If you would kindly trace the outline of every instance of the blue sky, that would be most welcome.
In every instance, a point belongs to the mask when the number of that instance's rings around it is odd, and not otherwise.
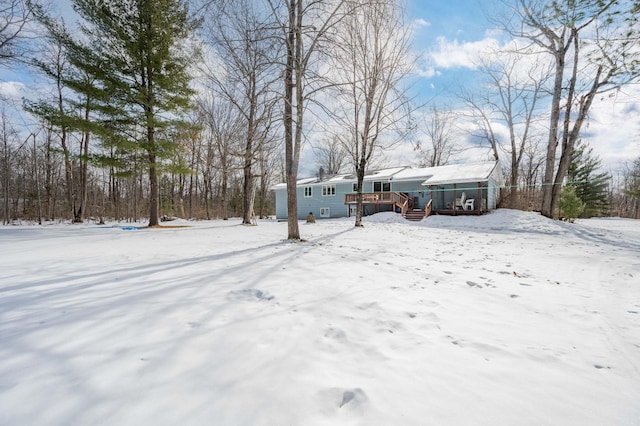
[[[481,57],[486,49],[503,46],[510,38],[492,23],[490,18],[499,16],[501,3],[494,0],[407,0],[408,18],[414,22],[414,48],[419,57],[419,67],[422,74],[418,87],[420,97],[433,103],[439,107],[459,107],[461,102],[455,94],[462,87],[473,89],[482,84],[482,74],[475,70],[474,61]],[[632,161],[640,156],[640,86],[636,84],[623,88],[620,92],[608,94],[597,99],[592,106],[587,123],[583,126],[582,134],[602,160],[606,168],[614,171],[622,166],[625,161]]]
[[[482,42],[491,30],[491,26],[486,18],[485,10],[491,2],[481,2],[477,0],[455,0],[451,1],[443,0],[428,1],[420,0],[410,0],[407,5],[407,16],[414,24],[414,33],[413,48],[420,54],[419,63],[423,71],[434,72],[433,76],[428,77],[429,82],[435,92],[441,95],[443,90],[452,91],[463,81],[467,81],[476,77],[467,66],[461,66],[467,58],[463,58],[464,46],[472,46]],[[445,71],[442,67],[447,58],[450,62]],[[446,48],[457,47],[458,49],[449,50]],[[459,66],[453,66],[454,61]],[[433,54],[439,55],[433,58]]]
[[[414,29],[413,52],[418,59],[418,73],[414,77],[414,88],[417,103],[435,104],[439,107],[459,107],[461,101],[454,95],[462,87],[475,88],[481,83],[481,74],[474,70],[473,63],[487,47],[501,46],[506,37],[492,26],[487,14],[497,15],[500,2],[489,0],[407,0],[407,19]],[[625,89],[613,98],[594,103],[588,124],[583,135],[588,135],[592,145],[608,168],[614,169],[624,162],[637,158],[640,152],[640,90],[636,85]],[[10,95],[19,100],[21,96],[33,86],[33,78],[23,70],[0,70],[0,92]],[[58,1],[55,6],[68,13],[70,9],[68,1]],[[413,155],[410,146],[406,151],[406,158],[397,160],[405,162]]]

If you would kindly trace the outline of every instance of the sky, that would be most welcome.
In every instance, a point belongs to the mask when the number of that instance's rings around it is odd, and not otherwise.
[[[434,105],[441,109],[460,110],[462,103],[456,94],[465,87],[472,90],[482,85],[482,75],[478,72],[475,64],[487,49],[503,46],[508,37],[489,21],[500,13],[499,2],[474,0],[436,1],[406,0],[407,23],[413,27],[412,53],[416,59],[415,73],[411,77],[411,90],[416,104],[428,107]],[[640,87],[636,85],[595,101],[588,121],[583,130],[583,135],[601,158],[606,169],[615,171],[625,163],[636,159],[640,153]],[[0,92],[16,100],[14,105],[19,106],[21,96],[29,96],[35,86],[32,74],[24,70],[0,70]],[[394,148],[393,152],[385,153],[387,165],[410,165],[415,161],[414,140]],[[308,174],[317,167],[313,151],[307,146],[302,155],[301,174]],[[481,155],[480,161],[486,159],[490,151],[483,149],[479,151],[467,151],[456,161],[470,161]],[[69,1],[60,1],[55,4],[63,13],[68,14],[70,10]],[[456,137],[463,141],[470,137],[462,131]],[[506,137],[506,128],[499,128],[499,133]],[[419,132],[415,137],[425,139]],[[469,124],[465,122],[464,129],[468,130]]]
[[[420,95],[438,105],[460,106],[460,99],[455,95],[462,87],[471,88],[482,85],[482,77],[475,65],[488,49],[505,45],[511,39],[490,20],[500,15],[500,2],[471,0],[451,1],[440,0],[432,1],[409,0],[407,10],[409,19],[415,22],[414,49],[419,58],[419,68],[423,78],[420,84]],[[601,158],[605,168],[615,173],[624,163],[637,159],[640,155],[640,85],[636,84],[598,98],[594,102],[587,121],[582,129],[582,136],[594,148],[594,152]]]

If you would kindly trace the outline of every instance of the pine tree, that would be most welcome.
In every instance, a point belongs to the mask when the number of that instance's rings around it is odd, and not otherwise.
[[[80,84],[79,80],[67,82],[77,94],[94,100],[93,115],[76,126],[89,129],[101,139],[103,146],[124,153],[143,152],[148,170],[149,184],[149,226],[159,225],[159,187],[158,178],[163,159],[171,158],[179,145],[168,136],[172,127],[179,123],[181,115],[190,107],[191,88],[188,68],[193,57],[186,52],[185,43],[198,23],[190,17],[186,2],[182,0],[73,0],[74,9],[84,21],[80,28],[83,42],[53,25],[48,26],[49,31],[67,47],[69,62],[85,77],[82,81],[89,84]],[[44,17],[41,22],[51,21]]]
[[[575,189],[575,193],[585,205],[584,210],[579,217],[605,216],[609,214],[610,208],[608,197],[608,189],[610,178],[607,172],[600,172],[601,166],[601,160],[593,153],[593,149],[585,143],[580,141],[573,153],[567,176],[569,181]]]
[[[567,221],[572,222],[584,212],[585,208],[585,203],[580,200],[573,185],[571,184],[563,186],[560,194],[559,205],[560,217]]]

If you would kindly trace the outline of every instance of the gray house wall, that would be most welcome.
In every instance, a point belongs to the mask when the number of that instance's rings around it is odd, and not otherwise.
[[[344,204],[344,194],[352,192],[352,182],[339,183],[333,182],[325,182],[321,183],[314,183],[307,185],[299,185],[297,189],[298,219],[303,220],[312,212],[317,219],[328,218],[320,214],[322,209],[329,209],[329,218],[348,217],[348,206]],[[285,186],[275,188],[276,200],[276,219],[282,220],[288,218],[287,207],[287,195]],[[335,185],[336,188],[335,195],[323,195],[323,185]],[[311,197],[305,197],[305,187],[311,188]]]
[[[298,205],[298,219],[304,220],[310,212],[318,219],[324,218],[321,214],[321,208],[329,208],[330,218],[349,217],[349,206],[344,204],[344,195],[353,193],[353,181],[343,182],[334,182],[328,181],[321,183],[314,183],[307,185],[299,185],[297,189]],[[423,209],[430,199],[429,191],[421,185],[423,178],[415,181],[391,182],[390,191],[406,193],[419,203],[414,207]],[[276,219],[281,220],[287,219],[287,205],[286,186],[282,185],[275,188],[276,202]],[[383,211],[391,211],[392,207],[388,205],[365,205],[364,215],[368,215]],[[322,189],[323,185],[336,185],[336,194],[331,196],[322,196]],[[363,184],[363,192],[367,193],[374,192],[374,180],[366,180]],[[312,192],[311,197],[305,197],[305,187],[310,187]]]
[[[429,190],[420,184],[425,180],[423,179],[413,181],[408,181],[396,182],[392,181],[391,186],[391,191],[405,193],[414,200],[414,209],[424,209],[431,198]]]
[[[275,191],[276,214],[276,218],[281,220],[287,218],[287,203],[286,184],[281,186],[277,186],[274,191]]]
[[[475,200],[474,209],[478,209],[478,203],[483,198],[487,199],[487,193],[483,183],[479,188],[478,182],[464,182],[455,184],[455,189],[453,184],[449,184],[433,186],[430,187],[433,200],[433,209],[438,210],[445,210],[452,209],[455,202],[455,198],[460,198],[464,191],[466,194],[466,198]]]
[[[449,209],[455,204],[455,198],[459,198],[464,190],[467,196],[475,200],[474,209],[494,210],[497,206],[501,176],[500,168],[496,167],[486,181],[479,181],[460,182],[455,184],[456,190],[454,195],[454,184],[431,185],[427,187],[422,184],[428,176],[413,177],[395,180],[381,176],[377,179],[373,176],[365,179],[363,186],[363,193],[374,193],[374,182],[382,182],[389,183],[389,191],[394,192],[405,193],[414,200],[414,208],[423,209],[433,199],[432,209],[437,210],[444,210]],[[349,216],[349,209],[356,207],[344,205],[344,195],[353,193],[354,180],[350,178],[335,178],[320,182],[314,181],[308,184],[299,184],[297,188],[298,208],[298,220],[304,220],[310,212],[318,219],[328,217],[333,218]],[[283,220],[287,218],[287,205],[286,186],[281,184],[275,187],[276,203],[276,219]],[[364,205],[366,216],[380,211],[389,211],[393,208],[389,205]],[[335,185],[335,195],[322,195],[324,185]],[[305,197],[305,187],[311,188],[311,197]],[[329,216],[322,216],[322,209],[328,209]],[[486,199],[486,205],[482,205],[482,199]]]
[[[485,210],[492,210],[496,209],[499,198],[501,181],[502,177],[500,168],[496,166],[486,181],[479,181],[459,182],[455,184],[455,194],[454,191],[454,184],[449,184],[433,185],[429,186],[433,200],[433,210],[446,210],[451,209],[455,202],[455,198],[460,198],[465,191],[467,199],[474,199],[474,210],[480,209]],[[481,204],[485,199],[486,205]]]
[[[480,209],[492,210],[496,208],[499,194],[498,184],[494,179],[487,182],[470,182],[456,183],[454,192],[454,184],[439,185],[430,187],[433,200],[433,209],[438,210],[451,209],[455,202],[455,198],[460,198],[464,191],[467,199],[474,199],[474,210]],[[484,198],[486,205],[480,204]]]

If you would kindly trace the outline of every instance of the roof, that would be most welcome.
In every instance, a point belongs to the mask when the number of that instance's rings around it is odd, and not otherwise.
[[[484,182],[489,180],[489,178],[498,165],[497,161],[484,162],[465,164],[450,165],[431,168],[433,174],[421,184],[426,186],[457,183],[464,182]]]
[[[448,184],[462,182],[486,182],[499,164],[495,161],[473,163],[421,168],[405,167],[399,167],[383,169],[368,172],[365,176],[365,181],[378,180],[384,180],[396,182],[401,181],[410,181],[423,180],[422,185],[428,186],[431,185]],[[355,174],[341,174],[337,175],[329,176],[321,180],[316,177],[298,179],[297,185],[308,185],[347,182],[356,182]],[[286,187],[286,183],[281,183],[274,186],[274,188]]]

